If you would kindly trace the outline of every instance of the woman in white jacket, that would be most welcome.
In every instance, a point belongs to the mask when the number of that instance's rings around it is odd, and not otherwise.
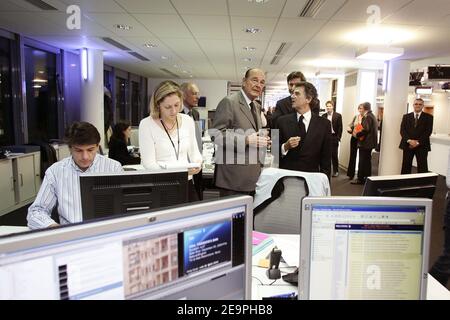
[[[139,127],[139,145],[141,156],[141,164],[147,169],[165,169],[188,168],[189,179],[188,188],[188,199],[190,202],[199,200],[192,181],[192,176],[200,172],[202,161],[202,156],[199,151],[195,135],[195,124],[192,118],[187,115],[179,113],[183,106],[182,99],[182,93],[178,85],[172,81],[164,81],[158,85],[151,98],[150,105],[150,115],[141,121]]]

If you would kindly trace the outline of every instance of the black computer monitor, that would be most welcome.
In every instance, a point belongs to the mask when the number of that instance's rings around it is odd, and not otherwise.
[[[435,173],[422,173],[418,174],[408,174],[384,176],[377,176],[367,177],[362,196],[374,196],[397,197],[416,197],[432,199],[435,191],[438,175]]]
[[[178,204],[186,203],[188,198],[188,174],[187,170],[157,171],[140,171],[128,171],[120,173],[94,174],[86,174],[80,175],[80,187],[83,217],[83,221],[98,218],[102,218],[118,214],[133,213],[137,213]]]

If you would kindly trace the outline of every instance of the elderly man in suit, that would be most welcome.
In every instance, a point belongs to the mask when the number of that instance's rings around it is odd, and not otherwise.
[[[220,190],[221,196],[236,194],[243,194],[254,195],[255,188],[264,162],[258,154],[261,146],[265,150],[269,142],[268,137],[260,136],[257,131],[262,128],[261,121],[261,106],[255,101],[261,94],[265,85],[265,75],[262,70],[254,68],[247,71],[242,81],[242,87],[240,91],[222,99],[217,106],[213,123],[214,130],[208,130],[217,147],[215,161],[215,184]]]
[[[295,85],[303,81],[306,81],[306,79],[302,72],[298,71],[295,71],[290,73],[287,77],[287,81],[289,93],[289,96],[277,101],[276,105],[275,110],[272,115],[272,128],[276,128],[277,123],[277,119],[281,116],[292,113],[295,113],[295,109],[293,109],[291,96],[293,92]]]
[[[280,168],[284,169],[311,172],[321,172],[325,174],[330,178],[331,168],[331,149],[330,145],[331,133],[331,128],[328,120],[313,113],[311,110],[319,104],[317,90],[310,82],[301,82],[295,85],[292,96],[293,106],[296,112],[292,114],[288,114],[283,116],[278,119],[279,139],[281,151]]]
[[[427,157],[430,150],[430,136],[432,132],[433,124],[433,116],[423,112],[424,100],[419,98],[414,100],[414,111],[404,115],[402,119],[400,133],[402,138],[400,143],[399,148],[403,149],[403,157],[401,173],[404,174],[411,174],[413,157],[416,156],[418,173],[424,173],[428,172]]]
[[[331,122],[331,156],[333,172],[333,177],[337,177],[339,174],[339,167],[338,152],[339,144],[342,134],[342,130],[343,126],[342,121],[342,115],[334,111],[334,103],[331,101],[326,101],[326,112],[321,116],[327,119]]]
[[[179,112],[189,115],[194,120],[195,124],[195,133],[199,150],[202,153],[202,130],[199,123],[200,117],[199,112],[195,109],[198,105],[200,94],[199,88],[196,84],[189,82],[184,82],[180,87],[183,94],[183,109]],[[194,184],[197,193],[200,200],[203,200],[203,186],[202,171],[201,171],[193,176]]]

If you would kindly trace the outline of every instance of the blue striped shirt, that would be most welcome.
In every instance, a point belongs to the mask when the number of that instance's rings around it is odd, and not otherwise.
[[[78,222],[82,221],[82,214],[80,190],[79,175],[85,173],[103,173],[120,172],[124,170],[119,162],[97,154],[91,166],[84,172],[78,167],[70,156],[54,164],[47,169],[41,186],[37,196],[33,204],[29,207],[27,216],[28,226],[32,229],[45,228],[56,223],[51,217],[52,209],[57,205],[60,222],[60,224],[65,224]]]

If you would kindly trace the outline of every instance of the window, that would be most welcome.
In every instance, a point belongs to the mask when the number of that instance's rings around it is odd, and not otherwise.
[[[25,46],[24,50],[25,54],[25,68],[27,112],[28,138],[28,142],[37,141],[46,141],[59,138],[58,131],[58,113],[57,102],[56,79],[56,54],[41,50],[31,47]]]
[[[140,83],[135,81],[131,81],[131,117],[132,121],[131,122],[132,126],[138,126],[141,119],[140,113],[141,101],[140,87]]]
[[[10,47],[10,40],[5,38],[0,37],[0,145],[10,145],[14,144],[13,117],[11,85],[11,70]]]
[[[116,77],[116,110],[115,115],[116,121],[120,119],[123,120],[128,119],[127,114],[127,108],[126,110],[127,101],[128,81],[125,79],[120,77]]]

